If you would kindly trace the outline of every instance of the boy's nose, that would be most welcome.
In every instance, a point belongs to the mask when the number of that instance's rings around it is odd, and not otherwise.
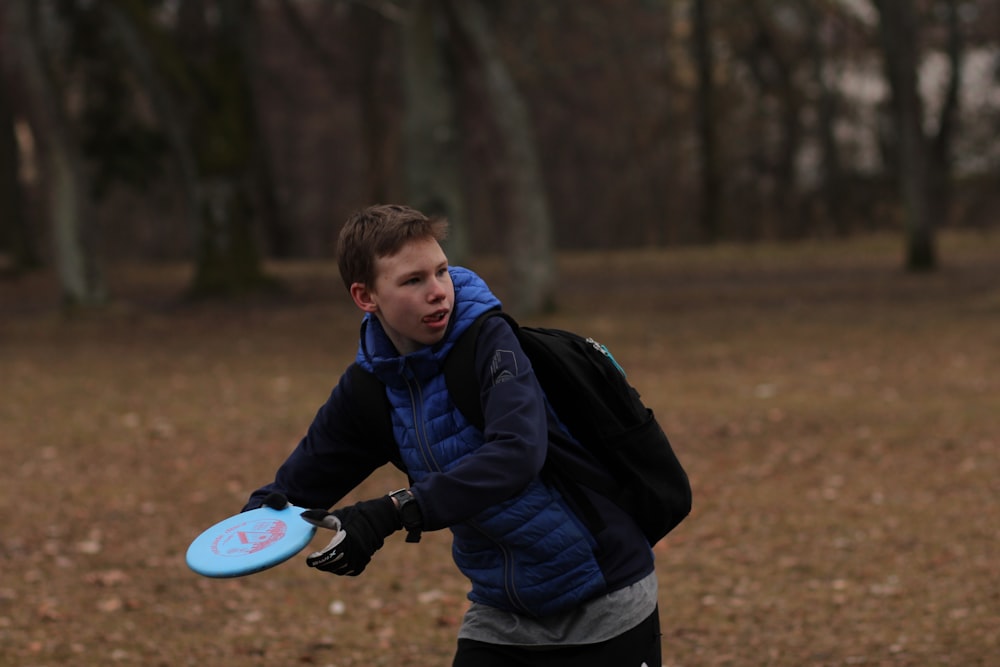
[[[428,299],[431,301],[438,301],[442,299],[446,296],[446,291],[444,281],[437,279],[431,282],[431,288],[428,294]]]

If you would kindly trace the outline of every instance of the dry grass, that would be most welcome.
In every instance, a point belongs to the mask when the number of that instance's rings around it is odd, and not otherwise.
[[[945,268],[934,275],[910,276],[900,273],[898,239],[808,245],[572,256],[562,259],[563,310],[545,323],[593,332],[613,349],[666,427],[694,481],[695,511],[658,549],[665,665],[988,665],[1000,652],[1000,241],[997,237],[948,235],[942,239]],[[418,548],[393,539],[362,578],[334,580],[309,570],[299,560],[253,577],[224,581],[199,578],[182,563],[186,545],[202,527],[239,508],[248,491],[270,477],[352,356],[357,317],[343,300],[331,266],[274,266],[291,288],[284,298],[223,307],[181,305],[173,299],[187,277],[183,269],[119,267],[110,276],[123,301],[101,315],[67,320],[48,307],[54,295],[50,275],[0,285],[0,455],[5,473],[4,529],[0,538],[0,665],[214,665],[446,666],[464,605],[465,586],[450,561],[447,534],[429,534]],[[395,473],[380,470],[357,495],[383,493],[401,482]],[[491,262],[481,268],[502,289],[501,274]]]

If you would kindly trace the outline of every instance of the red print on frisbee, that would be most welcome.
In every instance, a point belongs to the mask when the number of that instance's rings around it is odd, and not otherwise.
[[[217,537],[210,547],[212,552],[221,556],[227,556],[238,557],[256,553],[279,541],[285,536],[287,527],[284,521],[279,519],[272,520],[258,520],[248,521],[231,527]]]

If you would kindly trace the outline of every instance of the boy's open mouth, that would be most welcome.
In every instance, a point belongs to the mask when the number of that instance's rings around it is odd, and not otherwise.
[[[428,323],[435,323],[443,321],[448,315],[450,311],[446,310],[442,310],[424,318],[424,321]]]

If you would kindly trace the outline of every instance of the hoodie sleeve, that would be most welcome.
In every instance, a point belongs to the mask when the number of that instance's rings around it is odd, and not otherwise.
[[[294,505],[310,508],[330,508],[378,468],[387,463],[395,461],[397,457],[388,448],[372,442],[365,435],[366,431],[356,418],[365,412],[357,409],[352,398],[350,373],[345,373],[327,400],[319,409],[305,435],[277,471],[274,481],[254,491],[250,496],[242,511],[259,507],[268,494],[275,491],[283,493]]]
[[[548,419],[544,395],[527,358],[509,325],[501,318],[489,318],[483,325],[478,336],[475,358],[475,371],[479,379],[484,419],[484,441],[481,447],[446,472],[432,473],[413,486],[412,490],[422,511],[425,530],[434,530],[460,523],[493,506],[517,495],[539,474],[546,458],[548,443]]]

